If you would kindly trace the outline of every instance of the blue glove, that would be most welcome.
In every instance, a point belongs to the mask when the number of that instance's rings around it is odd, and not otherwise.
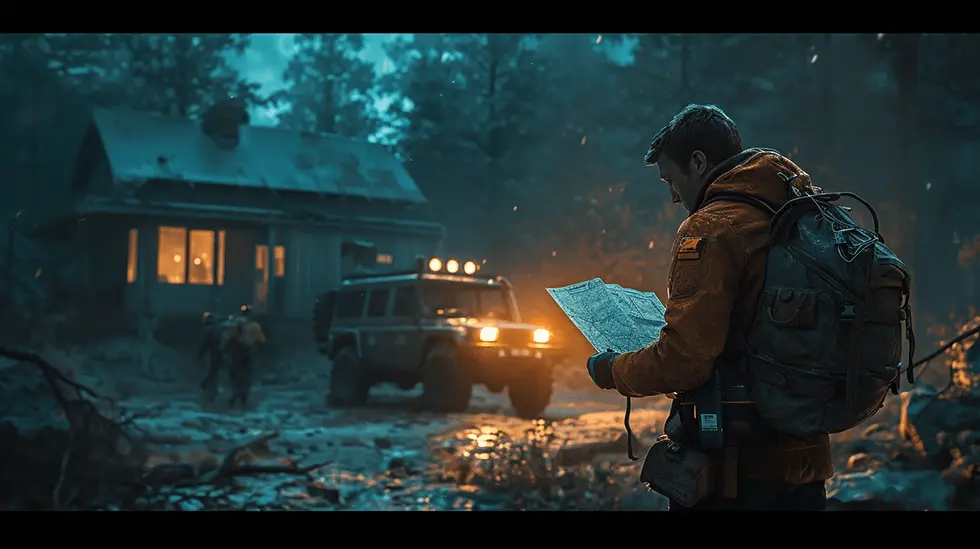
[[[596,354],[590,357],[587,362],[587,370],[594,383],[601,389],[615,389],[616,387],[613,379],[612,370],[612,366],[613,360],[621,354],[609,350],[608,351]]]

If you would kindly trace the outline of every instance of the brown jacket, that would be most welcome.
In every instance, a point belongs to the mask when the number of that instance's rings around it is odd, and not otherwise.
[[[613,362],[613,375],[618,391],[627,396],[639,397],[686,391],[699,387],[711,378],[719,355],[737,352],[732,343],[745,335],[753,320],[758,299],[763,289],[768,251],[769,215],[754,205],[730,201],[715,202],[701,206],[722,192],[749,194],[777,207],[788,199],[787,186],[777,174],[805,174],[794,181],[794,185],[810,187],[809,177],[790,160],[770,150],[750,149],[722,163],[711,172],[691,215],[681,225],[674,240],[666,303],[666,324],[658,341],[644,349],[622,354]],[[833,474],[828,436],[805,439],[778,435],[765,443],[739,446],[738,471],[740,477],[766,481],[781,481],[795,484],[830,478]]]

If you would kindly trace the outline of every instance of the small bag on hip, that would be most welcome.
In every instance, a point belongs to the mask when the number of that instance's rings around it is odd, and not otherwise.
[[[711,477],[710,456],[671,440],[665,436],[661,436],[648,452],[640,474],[641,481],[654,491],[685,507],[691,507],[704,499],[711,491]]]

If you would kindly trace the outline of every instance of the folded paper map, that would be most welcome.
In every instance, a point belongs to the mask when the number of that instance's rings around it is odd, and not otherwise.
[[[610,349],[619,353],[637,350],[653,343],[659,339],[661,329],[665,324],[665,307],[653,292],[644,292],[614,284],[607,284],[598,278],[559,288],[547,288],[549,294],[579,330],[599,353]]]

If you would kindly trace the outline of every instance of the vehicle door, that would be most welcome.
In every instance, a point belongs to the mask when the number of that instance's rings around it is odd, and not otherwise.
[[[389,351],[393,357],[398,357],[398,370],[413,371],[421,364],[424,344],[424,334],[421,323],[422,303],[417,280],[395,288],[392,310],[392,324],[387,343]]]
[[[375,287],[368,291],[366,312],[362,328],[362,360],[367,364],[384,367],[390,360],[389,350],[390,318],[389,312],[392,292],[390,287]]]

